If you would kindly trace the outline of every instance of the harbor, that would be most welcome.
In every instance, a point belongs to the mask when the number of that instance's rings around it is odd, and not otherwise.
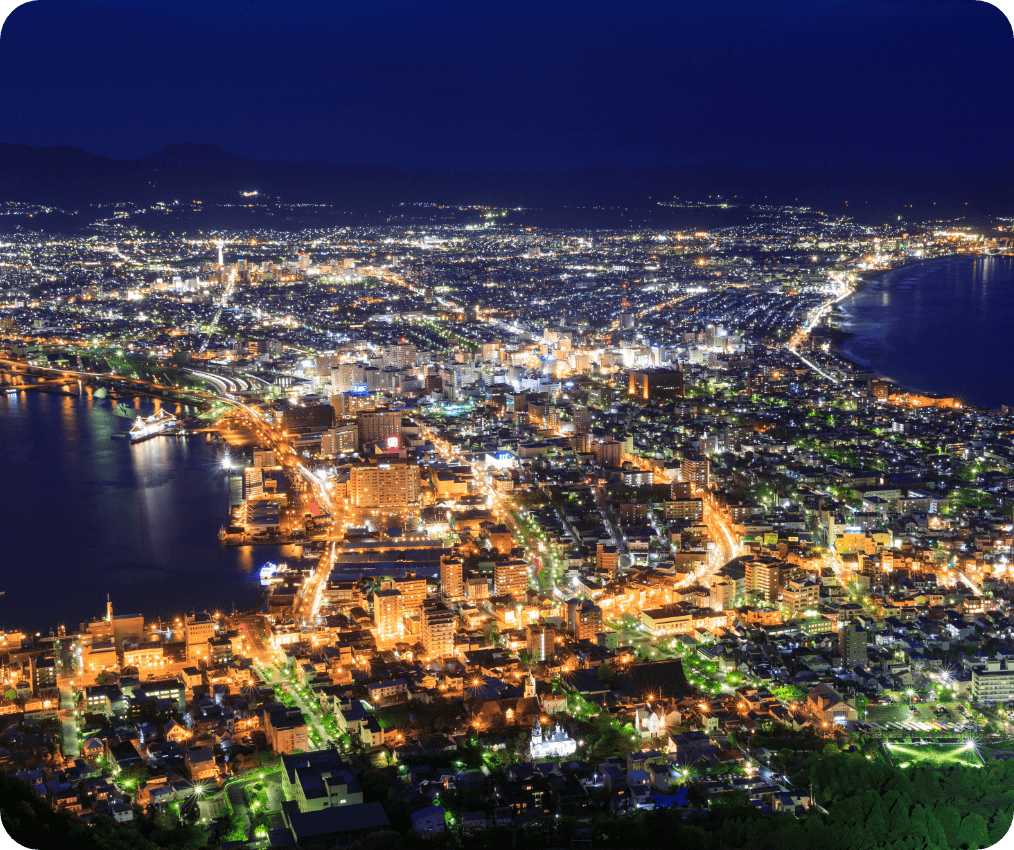
[[[0,422],[5,450],[0,457],[0,473],[20,486],[0,492],[0,509],[9,525],[20,529],[6,561],[20,567],[8,571],[0,604],[0,622],[47,631],[60,623],[75,626],[83,610],[101,609],[108,592],[124,610],[136,610],[152,616],[176,616],[183,610],[212,608],[248,610],[258,605],[262,590],[257,573],[265,561],[298,563],[301,550],[287,539],[241,540],[223,546],[217,535],[231,508],[230,477],[239,483],[238,475],[223,475],[223,446],[208,433],[166,436],[133,442],[127,436],[134,420],[156,414],[155,404],[144,398],[103,398],[87,387],[83,396],[51,393],[0,393]],[[43,564],[46,594],[37,593],[42,569]],[[53,516],[59,516],[60,534],[53,533]],[[125,403],[130,419],[117,410],[117,403]],[[182,413],[169,409],[178,420]]]
[[[171,413],[161,408],[149,417],[137,417],[129,432],[130,443],[137,443],[161,435],[177,435],[182,433],[183,427],[181,422]]]

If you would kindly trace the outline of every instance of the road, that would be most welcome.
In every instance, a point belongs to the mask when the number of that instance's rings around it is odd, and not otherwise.
[[[241,618],[234,621],[250,648],[249,656],[257,663],[266,666],[270,664],[272,659],[271,649],[264,645],[260,630],[260,620],[253,618]]]
[[[266,422],[257,410],[239,401],[230,401],[240,410],[247,414],[253,426],[254,432],[262,443],[274,449],[276,461],[292,475],[299,475],[309,483],[315,497],[325,508],[332,517],[332,534],[339,521],[335,513],[327,482],[304,465],[286,439],[286,435],[278,426]],[[314,570],[307,578],[301,588],[294,607],[294,618],[304,624],[313,622],[316,618],[327,582],[335,561],[337,544],[333,539],[331,545]]]
[[[849,590],[848,582],[850,578],[850,572],[845,566],[840,556],[832,549],[822,556],[822,561],[825,567],[830,567],[839,583],[845,590]]]
[[[623,536],[612,515],[604,490],[596,481],[591,486],[595,501],[605,525],[619,554],[626,552]]]
[[[720,553],[718,567],[722,566],[740,554],[741,544],[732,529],[730,522],[722,510],[718,508],[711,494],[704,494],[704,521],[712,535],[718,544]]]
[[[80,753],[79,747],[78,724],[75,712],[76,708],[73,698],[73,690],[68,679],[58,682],[60,694],[59,717],[62,726],[63,740],[62,751],[65,758],[77,758]]]
[[[322,600],[323,592],[335,563],[337,542],[332,540],[330,547],[321,558],[313,573],[307,578],[302,587],[294,607],[293,615],[296,620],[305,623],[311,623],[315,620]]]
[[[838,378],[824,371],[814,363],[801,355],[798,350],[800,346],[813,328],[818,325],[821,320],[831,308],[852,293],[852,289],[842,280],[836,278],[840,288],[839,292],[811,313],[804,323],[795,331],[786,346],[787,350],[796,356],[806,365],[822,376],[835,383],[840,383]]]
[[[258,672],[270,686],[283,688],[292,699],[305,717],[309,718],[310,726],[316,730],[321,742],[321,747],[327,747],[333,740],[319,720],[320,708],[319,704],[310,705],[300,694],[297,686],[293,684],[271,663],[262,667]],[[317,745],[310,742],[309,749],[318,749]]]

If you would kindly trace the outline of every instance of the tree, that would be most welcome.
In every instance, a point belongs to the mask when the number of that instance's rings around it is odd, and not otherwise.
[[[483,634],[485,638],[495,645],[499,645],[500,637],[499,629],[495,621],[487,621],[483,626]]]
[[[887,837],[887,824],[880,810],[876,809],[871,814],[866,823],[866,830],[873,839],[877,846],[882,846]]]
[[[381,830],[369,834],[364,837],[362,842],[363,850],[397,850],[401,845],[401,836],[396,832],[392,830]]]
[[[989,837],[985,820],[977,813],[972,812],[962,819],[957,842],[967,846],[969,850],[978,850],[989,845]]]
[[[121,781],[136,782],[140,785],[146,779],[149,774],[149,770],[146,764],[143,763],[127,764],[120,772],[119,777]]]
[[[937,822],[943,827],[944,833],[947,837],[947,843],[954,847],[958,842],[957,838],[959,830],[961,826],[961,813],[952,805],[944,805],[937,808],[934,812],[937,818]]]
[[[611,684],[615,678],[614,672],[611,666],[607,663],[604,663],[597,668],[597,675],[599,680],[605,684]]]
[[[703,786],[697,783],[692,783],[687,787],[688,800],[693,807],[704,809],[708,804],[708,792]]]

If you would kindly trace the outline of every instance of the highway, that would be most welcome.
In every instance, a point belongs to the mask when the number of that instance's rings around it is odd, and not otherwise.
[[[811,313],[809,317],[795,332],[786,345],[787,350],[797,357],[806,365],[822,376],[836,384],[840,382],[838,378],[824,371],[814,363],[799,353],[798,348],[813,329],[833,306],[850,295],[852,291],[843,280],[836,278],[835,280],[842,289],[835,297],[831,298]]]

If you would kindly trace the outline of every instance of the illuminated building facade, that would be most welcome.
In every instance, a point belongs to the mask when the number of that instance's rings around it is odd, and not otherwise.
[[[701,488],[709,488],[711,479],[710,472],[710,461],[707,457],[687,455],[681,462],[681,477],[684,484],[689,483]]]
[[[647,402],[662,399],[674,399],[683,396],[684,387],[682,371],[674,369],[651,369],[653,370],[630,371],[628,382],[628,395],[633,396]]]
[[[427,655],[432,658],[442,658],[454,655],[454,639],[455,615],[445,603],[433,601],[423,604],[421,619],[421,641],[426,650]]]
[[[401,413],[383,412],[361,412],[357,418],[360,444],[364,446],[374,443],[385,444],[388,437],[396,436],[400,439],[402,435],[402,417]]]
[[[393,460],[375,464],[353,466],[350,473],[349,490],[352,505],[359,509],[382,508],[418,508],[421,497],[421,482],[419,468],[414,463],[398,462]]]
[[[376,625],[378,642],[388,642],[400,639],[404,633],[403,615],[404,611],[403,596],[397,589],[378,590],[372,596],[374,621]]]
[[[494,562],[494,594],[498,596],[509,595],[519,600],[523,598],[529,584],[528,565],[526,561],[518,559],[513,559]]]
[[[452,555],[441,555],[439,572],[440,584],[440,592],[445,599],[453,601],[463,598],[463,559]]]

